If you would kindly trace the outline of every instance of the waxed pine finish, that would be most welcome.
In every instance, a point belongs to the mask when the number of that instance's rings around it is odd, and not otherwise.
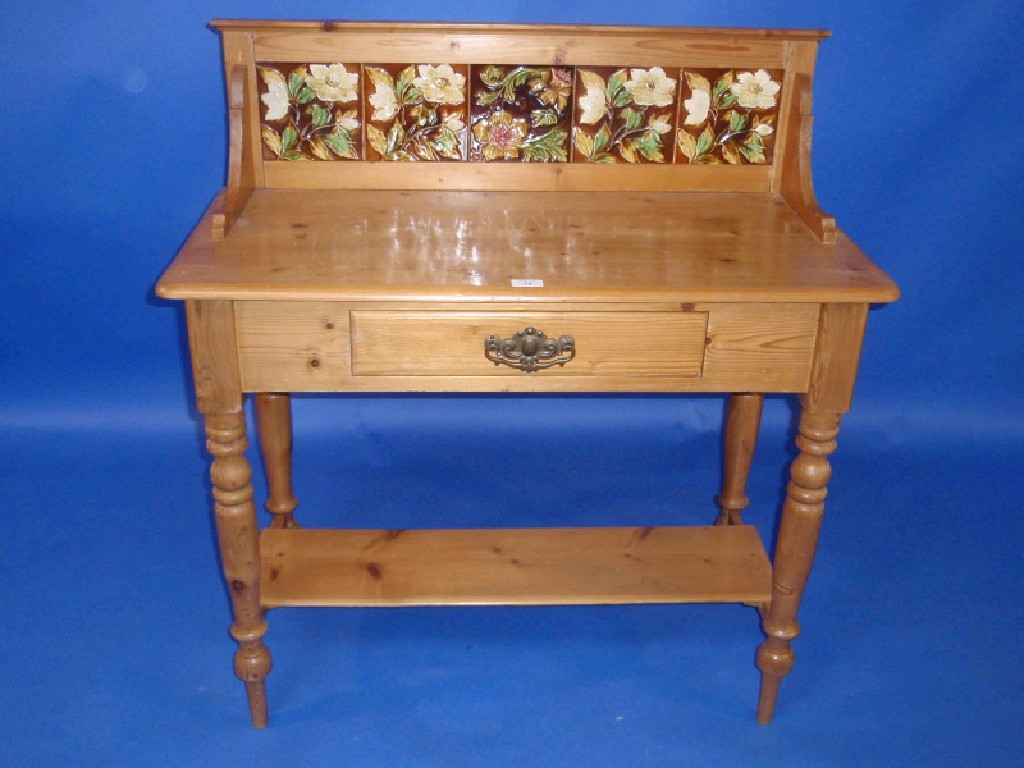
[[[236,675],[245,683],[253,726],[267,725],[267,610],[281,606],[357,606],[737,602],[757,607],[766,637],[755,655],[762,676],[757,719],[767,724],[774,714],[781,679],[791,671],[799,605],[813,562],[841,415],[849,411],[869,304],[896,300],[898,289],[819,208],[811,183],[812,79],[821,31],[495,25],[220,21],[229,116],[229,179],[156,287],[160,296],[185,301],[197,407],[204,417],[221,562],[231,603]],[[321,530],[301,528],[295,516],[290,392],[717,392],[728,396],[723,433],[723,474],[715,526],[460,530]],[[765,393],[794,393],[802,408],[774,557],[769,560],[757,532],[742,519]],[[251,481],[243,403],[253,394],[270,523],[260,530]]]

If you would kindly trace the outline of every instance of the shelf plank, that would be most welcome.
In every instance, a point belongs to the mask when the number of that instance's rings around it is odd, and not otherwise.
[[[261,534],[261,600],[264,607],[301,606],[352,606],[525,605],[726,602],[764,602],[771,599],[771,566],[756,530],[751,526],[417,530],[358,530],[268,529]]]

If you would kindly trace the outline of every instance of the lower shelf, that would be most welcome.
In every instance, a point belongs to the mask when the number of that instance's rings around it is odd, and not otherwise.
[[[267,608],[290,606],[350,606],[521,605],[722,602],[765,602],[771,599],[772,569],[756,530],[750,526],[683,527],[394,530],[265,529],[261,535],[261,602]]]

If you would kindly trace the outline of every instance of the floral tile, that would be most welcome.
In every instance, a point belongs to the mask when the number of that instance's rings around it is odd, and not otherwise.
[[[261,130],[265,158],[288,160],[355,160],[360,158],[361,124],[359,92],[359,64],[286,64],[258,65]]]
[[[464,160],[466,152],[467,92],[468,67],[464,65],[400,64],[364,67],[365,84],[363,105],[366,116],[367,159],[382,160]]]
[[[681,124],[676,134],[676,162],[710,164],[765,164],[771,162],[781,86],[782,72],[759,69],[755,71],[687,70],[682,88],[683,108],[680,117]]]
[[[649,69],[577,68],[576,91],[576,109],[573,134],[574,161],[606,163],[671,163],[672,151],[670,144],[676,118],[679,68],[653,67]]]
[[[571,123],[573,80],[573,69],[547,66],[507,66],[486,65],[473,67],[470,145],[470,159],[488,161],[567,162]]]

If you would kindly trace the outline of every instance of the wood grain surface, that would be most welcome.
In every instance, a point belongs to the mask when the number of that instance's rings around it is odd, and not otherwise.
[[[820,243],[784,199],[767,193],[544,193],[257,189],[229,235],[219,244],[212,241],[207,220],[201,223],[157,286],[158,294],[167,298],[358,299],[430,301],[500,300],[534,301],[803,301],[870,302],[894,300],[899,294],[894,284],[842,233],[833,246]],[[513,278],[542,280],[544,288],[513,288]]]
[[[755,528],[747,526],[706,526],[698,527],[477,529],[473,530],[296,530],[266,529],[261,536],[262,563],[261,592],[264,606],[369,606],[727,602],[768,600],[771,593],[771,568]]]

